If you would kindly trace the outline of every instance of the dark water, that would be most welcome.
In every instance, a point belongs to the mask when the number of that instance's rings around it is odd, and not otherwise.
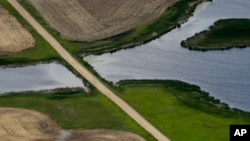
[[[126,79],[175,79],[198,85],[204,90],[208,92],[213,96],[224,102],[228,103],[231,107],[235,107],[243,110],[250,111],[250,48],[238,49],[234,49],[223,51],[212,51],[206,52],[194,51],[190,51],[181,47],[180,42],[188,37],[194,35],[195,33],[206,29],[219,19],[232,18],[250,18],[250,0],[215,0],[211,3],[203,3],[197,8],[195,14],[184,24],[179,28],[163,36],[158,39],[146,44],[132,49],[122,50],[112,54],[108,53],[100,56],[88,56],[83,59],[91,64],[100,75],[106,79],[115,82]]]
[[[56,88],[73,87],[81,87],[86,88],[81,80],[78,78],[71,72],[68,69],[61,65],[56,63],[51,63],[49,64],[40,64],[22,67],[12,68],[0,68],[0,93],[10,92],[15,91],[22,91],[39,90],[52,89]]]

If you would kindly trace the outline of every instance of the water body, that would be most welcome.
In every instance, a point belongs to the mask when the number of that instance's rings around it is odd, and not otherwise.
[[[56,88],[77,87],[81,87],[86,88],[84,85],[82,80],[78,78],[70,71],[65,67],[59,64],[55,63],[51,63],[47,64],[40,64],[21,67],[13,68],[0,68],[0,93],[11,92],[16,91],[14,92],[24,91],[52,89]]]
[[[238,49],[234,49],[223,51],[210,51],[206,52],[194,51],[190,51],[180,46],[181,41],[197,33],[206,29],[219,19],[234,18],[250,18],[250,0],[214,0],[213,2],[201,4],[196,10],[194,16],[191,18],[179,28],[168,33],[163,36],[144,45],[131,49],[122,50],[111,54],[107,53],[99,56],[88,56],[83,59],[91,64],[98,73],[107,80],[115,82],[127,79],[175,79],[198,85],[204,90],[208,92],[213,96],[224,102],[228,103],[231,107],[235,107],[243,110],[250,111],[250,72],[250,48]]]

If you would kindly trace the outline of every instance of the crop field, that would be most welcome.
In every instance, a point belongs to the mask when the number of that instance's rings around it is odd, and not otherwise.
[[[22,51],[23,50],[34,46],[35,45],[35,41],[31,34],[23,28],[21,24],[16,20],[14,16],[10,15],[8,11],[6,10],[0,5],[0,48],[0,56]]]
[[[28,0],[37,10],[41,14],[51,27],[60,32],[61,35],[65,38],[72,41],[91,41],[103,39],[117,35],[130,30],[142,24],[147,23],[154,20],[159,17],[162,12],[166,9],[171,6],[179,0],[153,0],[155,1],[147,0],[119,0],[121,1],[113,0],[72,0],[68,1],[60,0]]]

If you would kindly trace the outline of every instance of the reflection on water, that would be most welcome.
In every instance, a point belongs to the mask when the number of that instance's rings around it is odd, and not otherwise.
[[[51,63],[47,64],[40,64],[22,67],[12,68],[0,68],[0,93],[10,92],[15,91],[22,91],[39,90],[52,89],[56,88],[73,87],[81,87],[85,88],[85,87],[81,79],[78,78],[71,72],[68,69],[61,65],[56,63]]]
[[[215,0],[211,3],[206,3],[199,6],[196,11],[193,17],[190,18],[187,23],[183,24],[180,28],[174,30],[158,39],[144,45],[131,49],[119,51],[111,54],[107,53],[100,56],[88,56],[83,59],[91,64],[100,75],[106,79],[115,82],[126,79],[176,79],[180,80],[201,86],[203,90],[207,91],[212,95],[224,102],[229,103],[230,106],[240,108],[240,109],[250,111],[250,76],[249,72],[250,68],[250,48],[238,49],[233,49],[225,51],[211,51],[207,52],[191,51],[180,46],[180,42],[188,37],[193,35],[196,33],[206,29],[219,19],[232,18],[250,18],[250,0]]]

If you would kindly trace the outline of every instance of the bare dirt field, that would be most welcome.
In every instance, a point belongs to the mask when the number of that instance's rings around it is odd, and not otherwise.
[[[1,140],[10,141],[18,141],[37,140],[41,139],[48,140],[52,140],[56,137],[55,136],[59,130],[59,127],[51,120],[47,116],[37,112],[28,110],[21,109],[7,108],[0,108],[0,136]]]
[[[35,41],[31,34],[23,28],[21,24],[11,15],[10,15],[8,11],[6,10],[0,5],[0,56],[2,55],[6,55],[12,53],[18,52],[25,49],[32,47],[35,45]]]
[[[86,130],[78,131],[68,130],[70,131],[65,130],[61,130],[59,126],[47,116],[41,113],[34,111],[22,109],[12,108],[0,108],[0,139],[6,141],[14,141],[12,140],[19,141],[80,141],[84,140],[91,141],[146,141],[139,136],[135,134],[120,131],[104,130]]]
[[[173,5],[173,4],[179,0],[72,0],[68,1],[62,0],[28,0],[38,11],[45,19],[50,25],[53,28],[60,32],[64,38],[74,41],[89,41],[98,40],[114,36],[118,34],[122,33],[134,28],[139,25],[149,22],[156,19],[167,8]]]

